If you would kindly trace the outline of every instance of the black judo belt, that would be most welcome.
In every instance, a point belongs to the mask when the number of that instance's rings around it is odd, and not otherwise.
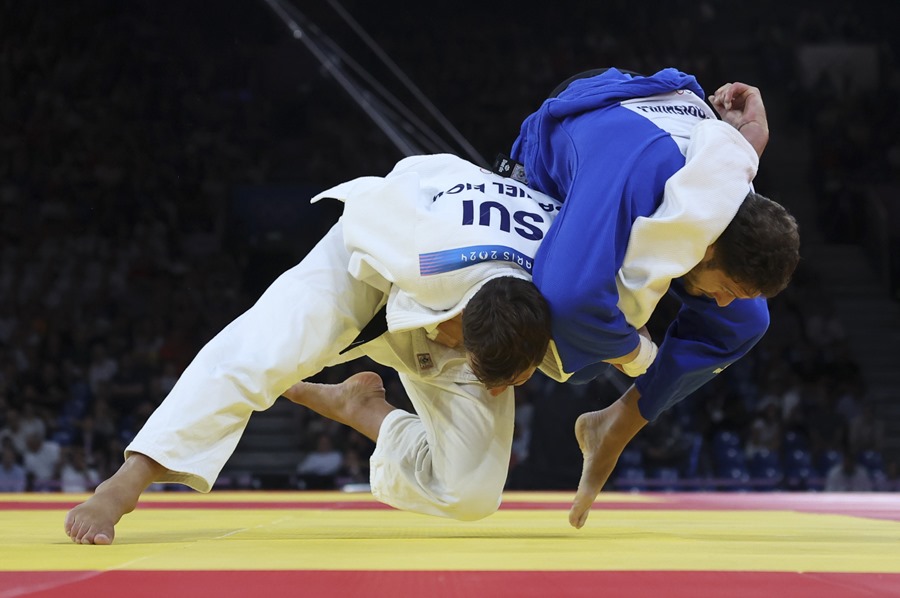
[[[367,343],[379,337],[387,331],[388,327],[386,319],[386,304],[373,316],[371,321],[365,326],[351,343],[338,354],[342,355],[350,350]]]

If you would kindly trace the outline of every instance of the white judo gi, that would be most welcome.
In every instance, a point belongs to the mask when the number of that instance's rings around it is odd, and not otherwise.
[[[513,435],[514,397],[511,387],[495,398],[475,379],[461,349],[452,349],[428,339],[439,323],[457,315],[476,291],[491,278],[508,275],[528,279],[534,252],[560,206],[555,200],[450,155],[405,158],[387,177],[364,177],[332,188],[313,199],[329,197],[345,200],[344,216],[299,264],[281,275],[250,309],[230,324],[200,351],[172,390],[125,451],[145,454],[169,469],[159,481],[181,483],[207,493],[240,439],[251,413],[269,408],[287,388],[327,367],[365,355],[397,371],[417,414],[395,410],[384,419],[371,463],[371,487],[375,498],[401,509],[465,520],[481,518],[497,510],[507,473]],[[388,334],[341,354],[386,301]]]

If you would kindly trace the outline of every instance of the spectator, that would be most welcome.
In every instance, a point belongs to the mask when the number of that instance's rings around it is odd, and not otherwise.
[[[854,381],[842,378],[838,375],[832,375],[832,383],[831,391],[836,395],[835,406],[835,412],[839,414],[848,424],[860,414],[862,406],[865,401],[865,390],[862,384],[862,379],[858,378]]]
[[[830,450],[837,450],[845,445],[848,422],[835,411],[837,397],[828,383],[828,378],[823,376],[819,378],[815,384],[810,385],[809,396],[805,397],[806,405],[804,416],[808,423],[808,428],[812,453],[819,455]]]
[[[828,346],[846,340],[846,334],[842,323],[835,313],[834,308],[829,300],[820,300],[809,303],[806,322],[806,334],[809,339],[819,346]]]
[[[140,368],[132,353],[127,352],[121,355],[115,372],[109,381],[110,400],[124,411],[129,412],[133,410],[147,398],[147,389],[148,373]]]
[[[173,388],[180,374],[173,363],[165,360],[162,365],[162,370],[157,379],[157,386],[158,398],[157,402],[166,396]]]
[[[47,435],[47,428],[43,419],[37,415],[33,404],[25,401],[22,406],[21,417],[21,433],[26,438],[32,434],[37,434],[43,437]]]
[[[329,434],[323,433],[318,436],[315,450],[307,454],[298,467],[299,481],[302,489],[333,489],[335,485],[335,479],[340,471],[343,464],[343,454],[334,448],[332,438]]]
[[[781,449],[781,443],[783,435],[783,430],[780,407],[774,401],[765,405],[750,425],[750,432],[745,447],[746,457],[751,458],[758,454],[779,454]]]
[[[85,459],[85,452],[79,448],[65,448],[63,452],[63,465],[60,472],[61,491],[67,493],[81,493],[92,491],[101,481],[97,470],[88,466]]]
[[[349,447],[343,452],[342,464],[337,476],[335,485],[340,488],[350,485],[369,485],[369,468],[368,459],[362,458],[358,450],[353,447]]]
[[[11,407],[6,410],[6,424],[0,431],[0,441],[4,442],[8,439],[12,444],[15,450],[19,454],[23,454],[26,448],[27,430],[23,427],[21,413],[18,409]]]
[[[105,384],[101,388],[101,392],[96,395],[90,410],[90,414],[93,421],[93,428],[99,436],[108,439],[116,437],[118,433],[118,427],[117,423],[118,415],[114,411],[109,402]]]
[[[47,491],[56,488],[58,480],[58,471],[61,455],[61,449],[59,444],[48,440],[36,433],[32,433],[26,439],[26,449],[23,455],[23,463],[31,482],[31,491]]]
[[[825,484],[825,492],[867,492],[873,489],[872,480],[867,470],[862,465],[858,464],[855,458],[851,452],[845,451],[841,462],[833,466],[827,473]]]
[[[109,434],[97,428],[94,417],[89,414],[76,423],[76,427],[71,444],[71,448],[80,452],[85,460],[86,464],[90,466],[94,465],[99,455],[108,450],[111,438]]]
[[[10,441],[4,440],[2,444],[2,461],[0,461],[0,492],[25,492],[27,485],[27,476],[25,470],[17,461],[17,455]]]
[[[794,373],[789,376],[786,387],[782,394],[782,412],[781,417],[783,421],[787,421],[796,417],[802,417],[802,397],[801,390],[802,384],[798,374]]]
[[[884,421],[876,417],[873,405],[869,402],[864,402],[860,412],[849,423],[849,448],[855,454],[869,450],[880,452],[884,450],[885,433],[884,426]]]
[[[108,354],[108,350],[105,343],[101,342],[96,342],[91,349],[91,360],[88,369],[88,378],[91,390],[97,392],[98,387],[102,384],[111,382],[118,369],[118,363]]]
[[[897,461],[892,460],[887,463],[885,467],[885,475],[878,490],[889,492],[900,492],[900,466]]]

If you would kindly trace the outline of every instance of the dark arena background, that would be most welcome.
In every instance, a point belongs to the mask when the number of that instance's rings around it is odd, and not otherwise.
[[[0,492],[0,598],[58,596],[399,596],[862,597],[900,596],[900,141],[898,2],[676,0],[530,3],[250,0],[236,1],[0,0]],[[277,275],[301,259],[340,216],[340,204],[307,200],[327,187],[363,175],[383,176],[406,154],[453,153],[485,166],[509,149],[521,123],[559,82],[578,72],[610,65],[648,74],[670,65],[695,75],[708,94],[725,82],[744,81],[762,89],[772,133],[754,187],[789,208],[800,224],[802,262],[789,289],[770,301],[771,329],[750,354],[640,432],[622,456],[583,530],[571,529],[566,517],[583,461],[572,430],[578,414],[611,405],[630,383],[615,370],[588,385],[560,385],[538,374],[516,392],[516,434],[503,506],[495,515],[471,524],[404,513],[377,503],[368,491],[368,459],[375,445],[360,434],[283,399],[255,416],[212,492],[204,496],[177,485],[153,486],[134,513],[122,519],[112,546],[75,546],[62,530],[65,513],[120,467],[125,447],[203,344],[253,303]],[[395,373],[366,360],[326,370],[315,380],[334,383],[365,369],[382,374],[392,404],[411,410]],[[675,307],[664,303],[649,328],[657,336]]]

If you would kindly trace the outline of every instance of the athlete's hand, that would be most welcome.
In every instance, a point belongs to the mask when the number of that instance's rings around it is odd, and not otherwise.
[[[759,89],[741,82],[723,84],[714,94],[709,97],[709,101],[722,119],[737,129],[754,148],[760,157],[769,141],[769,134],[768,123],[764,104]]]

